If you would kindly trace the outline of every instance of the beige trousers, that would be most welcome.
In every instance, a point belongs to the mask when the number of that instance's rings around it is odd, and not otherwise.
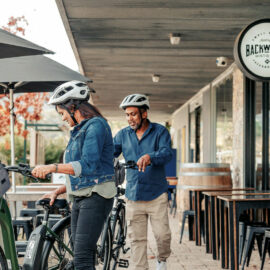
[[[127,216],[128,234],[130,239],[131,245],[131,262],[132,270],[145,270],[149,269],[147,258],[147,235],[148,219],[150,219],[151,226],[156,240],[157,246],[157,258],[159,261],[163,261],[167,259],[171,252],[170,246],[171,240],[171,233],[169,225],[168,216],[168,197],[167,193],[164,193],[157,198],[151,201],[132,201],[128,200],[126,207],[127,211],[126,218]]]

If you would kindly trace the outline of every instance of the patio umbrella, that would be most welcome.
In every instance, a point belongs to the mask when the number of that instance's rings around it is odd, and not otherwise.
[[[0,58],[6,58],[22,56],[37,55],[51,53],[49,54],[53,53],[53,52],[47,49],[37,45],[27,40],[10,33],[9,32],[2,29],[0,29]]]
[[[18,57],[23,56],[36,55],[48,53],[52,54],[53,52],[43,47],[37,45],[27,40],[10,33],[10,32],[0,29],[0,59],[7,58]],[[15,180],[15,176],[13,171],[12,174],[13,183],[15,183],[14,178]],[[14,158],[12,158],[11,161],[12,165],[14,165]],[[11,123],[13,123],[13,117],[11,117]],[[13,152],[14,150],[14,142],[13,144]]]
[[[10,107],[11,121],[10,125],[11,131],[11,160],[14,165],[15,161],[14,136],[14,120],[13,116],[14,112],[13,103],[13,93],[32,92],[48,92],[53,91],[56,87],[65,82],[73,80],[77,80],[87,82],[91,82],[90,79],[82,75],[51,59],[41,55],[18,57],[6,59],[0,59],[0,94],[6,93],[10,93]],[[13,177],[13,191],[16,192],[15,180]]]

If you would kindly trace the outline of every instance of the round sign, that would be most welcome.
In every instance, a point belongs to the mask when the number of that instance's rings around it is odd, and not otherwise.
[[[238,66],[246,76],[254,80],[266,81],[270,81],[270,19],[263,19],[254,22],[246,27],[238,36],[236,39],[234,47],[234,56],[236,63]]]

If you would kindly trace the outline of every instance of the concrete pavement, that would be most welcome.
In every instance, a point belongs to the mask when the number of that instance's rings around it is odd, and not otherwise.
[[[221,270],[221,264],[219,260],[214,261],[211,254],[206,254],[205,249],[205,245],[200,246],[196,246],[194,241],[188,241],[188,231],[186,227],[185,230],[182,243],[183,244],[179,244],[179,233],[180,229],[179,224],[179,218],[177,214],[174,219],[170,214],[170,225],[172,233],[172,242],[171,246],[172,250],[172,253],[167,262],[167,270]],[[152,232],[150,222],[148,228],[148,237],[149,241],[148,250],[148,254],[149,270],[156,270],[156,245],[154,237]],[[257,248],[252,253],[249,267],[245,267],[246,270],[255,270],[260,269],[260,260]],[[267,257],[265,264],[264,270],[270,270],[270,261]],[[124,256],[130,260],[130,252]],[[131,261],[130,264],[131,267]]]

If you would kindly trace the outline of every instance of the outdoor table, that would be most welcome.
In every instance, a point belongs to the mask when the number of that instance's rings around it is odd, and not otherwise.
[[[221,244],[222,258],[224,255],[225,261],[224,268],[228,268],[228,257],[226,253],[225,255],[226,248],[225,246],[227,241],[226,237],[227,233],[227,223],[229,226],[229,234],[230,252],[231,270],[238,270],[239,268],[238,260],[239,244],[239,218],[241,213],[246,210],[251,209],[257,209],[270,208],[270,194],[260,195],[261,191],[257,191],[258,194],[254,195],[239,195],[217,196],[220,201],[219,205],[220,207],[220,228]],[[227,220],[226,209],[228,209],[228,224]],[[256,191],[253,192],[256,193]]]
[[[188,185],[182,186],[181,185],[177,187],[180,188],[190,191],[189,192],[190,210],[194,209],[195,211],[195,237],[196,245],[201,245],[201,220],[200,222],[201,214],[201,210],[202,192],[207,191],[219,191],[230,190],[233,188],[230,186],[186,186]],[[193,225],[189,223],[189,229],[190,233],[192,231],[192,227]],[[193,202],[192,198],[194,193],[194,203],[191,202]]]
[[[207,191],[203,192],[205,208],[204,216],[205,222],[205,227],[206,249],[206,253],[212,253],[214,260],[219,258],[219,210],[218,212],[219,207],[218,203],[217,196],[228,195],[240,195],[249,193],[254,196],[253,190],[254,192],[255,188],[232,188],[231,190],[219,191]]]

